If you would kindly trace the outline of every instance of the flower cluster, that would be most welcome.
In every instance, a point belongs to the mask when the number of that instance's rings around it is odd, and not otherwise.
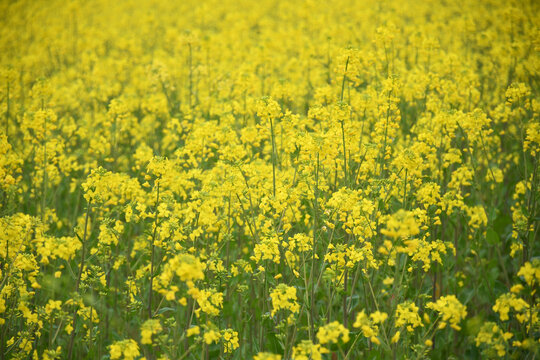
[[[539,45],[540,1],[314,0],[82,1],[0,1],[0,357],[8,359],[99,358],[124,359],[316,359],[492,357],[533,358],[540,352],[539,260],[540,176],[540,60]]]

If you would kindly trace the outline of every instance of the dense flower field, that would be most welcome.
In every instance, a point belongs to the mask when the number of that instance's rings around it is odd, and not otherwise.
[[[19,1],[0,2],[0,359],[247,359],[266,360],[476,358],[534,359],[540,355],[540,210],[540,3],[536,1],[291,0],[107,1]]]

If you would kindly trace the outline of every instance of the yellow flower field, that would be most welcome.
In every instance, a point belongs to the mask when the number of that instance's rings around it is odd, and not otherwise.
[[[540,356],[540,95],[540,2],[532,0],[440,1],[387,0],[87,1],[18,1],[0,2],[0,359],[253,359],[257,360],[452,359],[533,359]]]

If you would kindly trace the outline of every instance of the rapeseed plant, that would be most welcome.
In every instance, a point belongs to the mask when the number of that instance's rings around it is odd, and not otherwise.
[[[539,3],[532,1],[437,2],[423,1],[215,1],[51,1],[44,3],[24,1],[0,3],[0,224],[0,359],[283,359],[534,358],[539,354],[540,302],[539,234],[540,200]]]

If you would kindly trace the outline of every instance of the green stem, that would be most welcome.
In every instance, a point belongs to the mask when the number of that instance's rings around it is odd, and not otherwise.
[[[276,196],[276,156],[275,143],[275,139],[273,123],[272,119],[270,117],[271,135],[272,149],[272,153],[271,160],[272,158],[273,176],[273,193],[274,199]]]
[[[158,221],[158,210],[159,202],[160,184],[158,179],[157,188],[156,202],[154,228],[151,245],[151,260],[150,279],[148,299],[148,316],[150,320],[152,317],[152,304],[153,286],[154,268],[155,246],[155,241],[157,233]]]
[[[82,275],[84,268],[86,252],[86,242],[89,216],[91,211],[91,203],[88,203],[88,205],[85,217],[85,224],[84,228],[83,237],[81,240],[82,244],[82,249],[81,260],[77,279],[75,288],[75,292],[80,296],[80,286]],[[76,331],[77,311],[77,306],[74,302],[74,308],[71,325],[72,329],[70,340],[68,348],[68,354],[67,359],[71,360],[74,341]]]

